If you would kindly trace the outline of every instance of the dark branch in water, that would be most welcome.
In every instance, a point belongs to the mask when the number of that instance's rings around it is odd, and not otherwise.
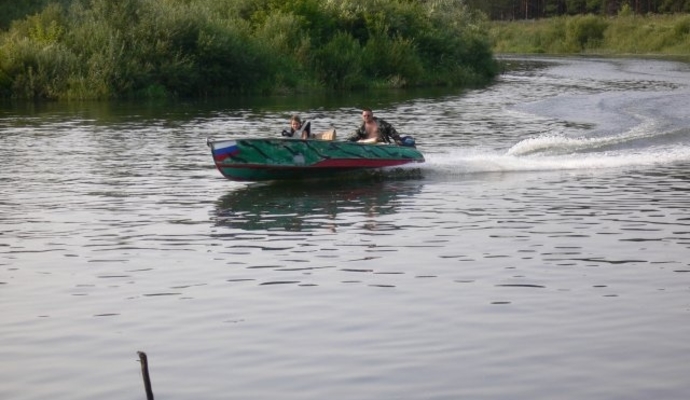
[[[141,363],[141,367],[144,384],[146,392],[147,400],[154,400],[154,396],[152,390],[151,382],[149,373],[148,368],[148,361],[146,353],[142,352],[143,351],[138,351],[139,358]]]

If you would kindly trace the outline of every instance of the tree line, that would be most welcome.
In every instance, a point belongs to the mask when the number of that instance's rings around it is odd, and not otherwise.
[[[518,20],[537,19],[557,16],[589,14],[606,15],[616,15],[622,12],[642,15],[652,13],[656,14],[685,13],[690,12],[690,0],[467,0],[468,6],[473,9],[482,11],[492,20]]]
[[[484,12],[492,20],[536,19],[556,16],[586,14],[615,15],[628,9],[632,12],[639,15],[651,13],[690,13],[690,0],[466,0],[466,4],[472,9]],[[63,5],[69,4],[74,0],[0,0],[0,29],[8,29],[12,21],[40,11],[49,4],[57,3]],[[433,0],[408,0],[408,2],[433,3]]]

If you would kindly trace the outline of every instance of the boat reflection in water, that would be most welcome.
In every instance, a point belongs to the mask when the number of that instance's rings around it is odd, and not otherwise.
[[[376,219],[380,216],[396,213],[405,200],[419,193],[423,185],[419,180],[401,179],[368,179],[363,181],[345,180],[319,181],[310,181],[263,185],[251,185],[229,192],[217,199],[214,218],[216,226],[252,231],[262,230],[269,231],[288,231],[299,232],[320,230],[337,231],[339,227],[364,224],[363,229],[378,230],[397,229],[389,225],[377,223]],[[410,170],[404,173],[409,176]]]

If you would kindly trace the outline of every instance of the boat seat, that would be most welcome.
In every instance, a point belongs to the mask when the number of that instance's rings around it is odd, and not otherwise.
[[[336,130],[334,128],[312,135],[312,138],[318,140],[335,140],[336,136]]]

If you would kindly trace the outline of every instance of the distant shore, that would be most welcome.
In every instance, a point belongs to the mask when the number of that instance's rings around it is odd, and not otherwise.
[[[518,54],[574,54],[621,56],[669,56],[690,61],[690,14],[677,14],[675,15],[619,15],[615,17],[607,17],[595,15],[582,15],[523,21],[495,21],[490,23],[490,34],[493,51],[497,54],[513,53]]]

